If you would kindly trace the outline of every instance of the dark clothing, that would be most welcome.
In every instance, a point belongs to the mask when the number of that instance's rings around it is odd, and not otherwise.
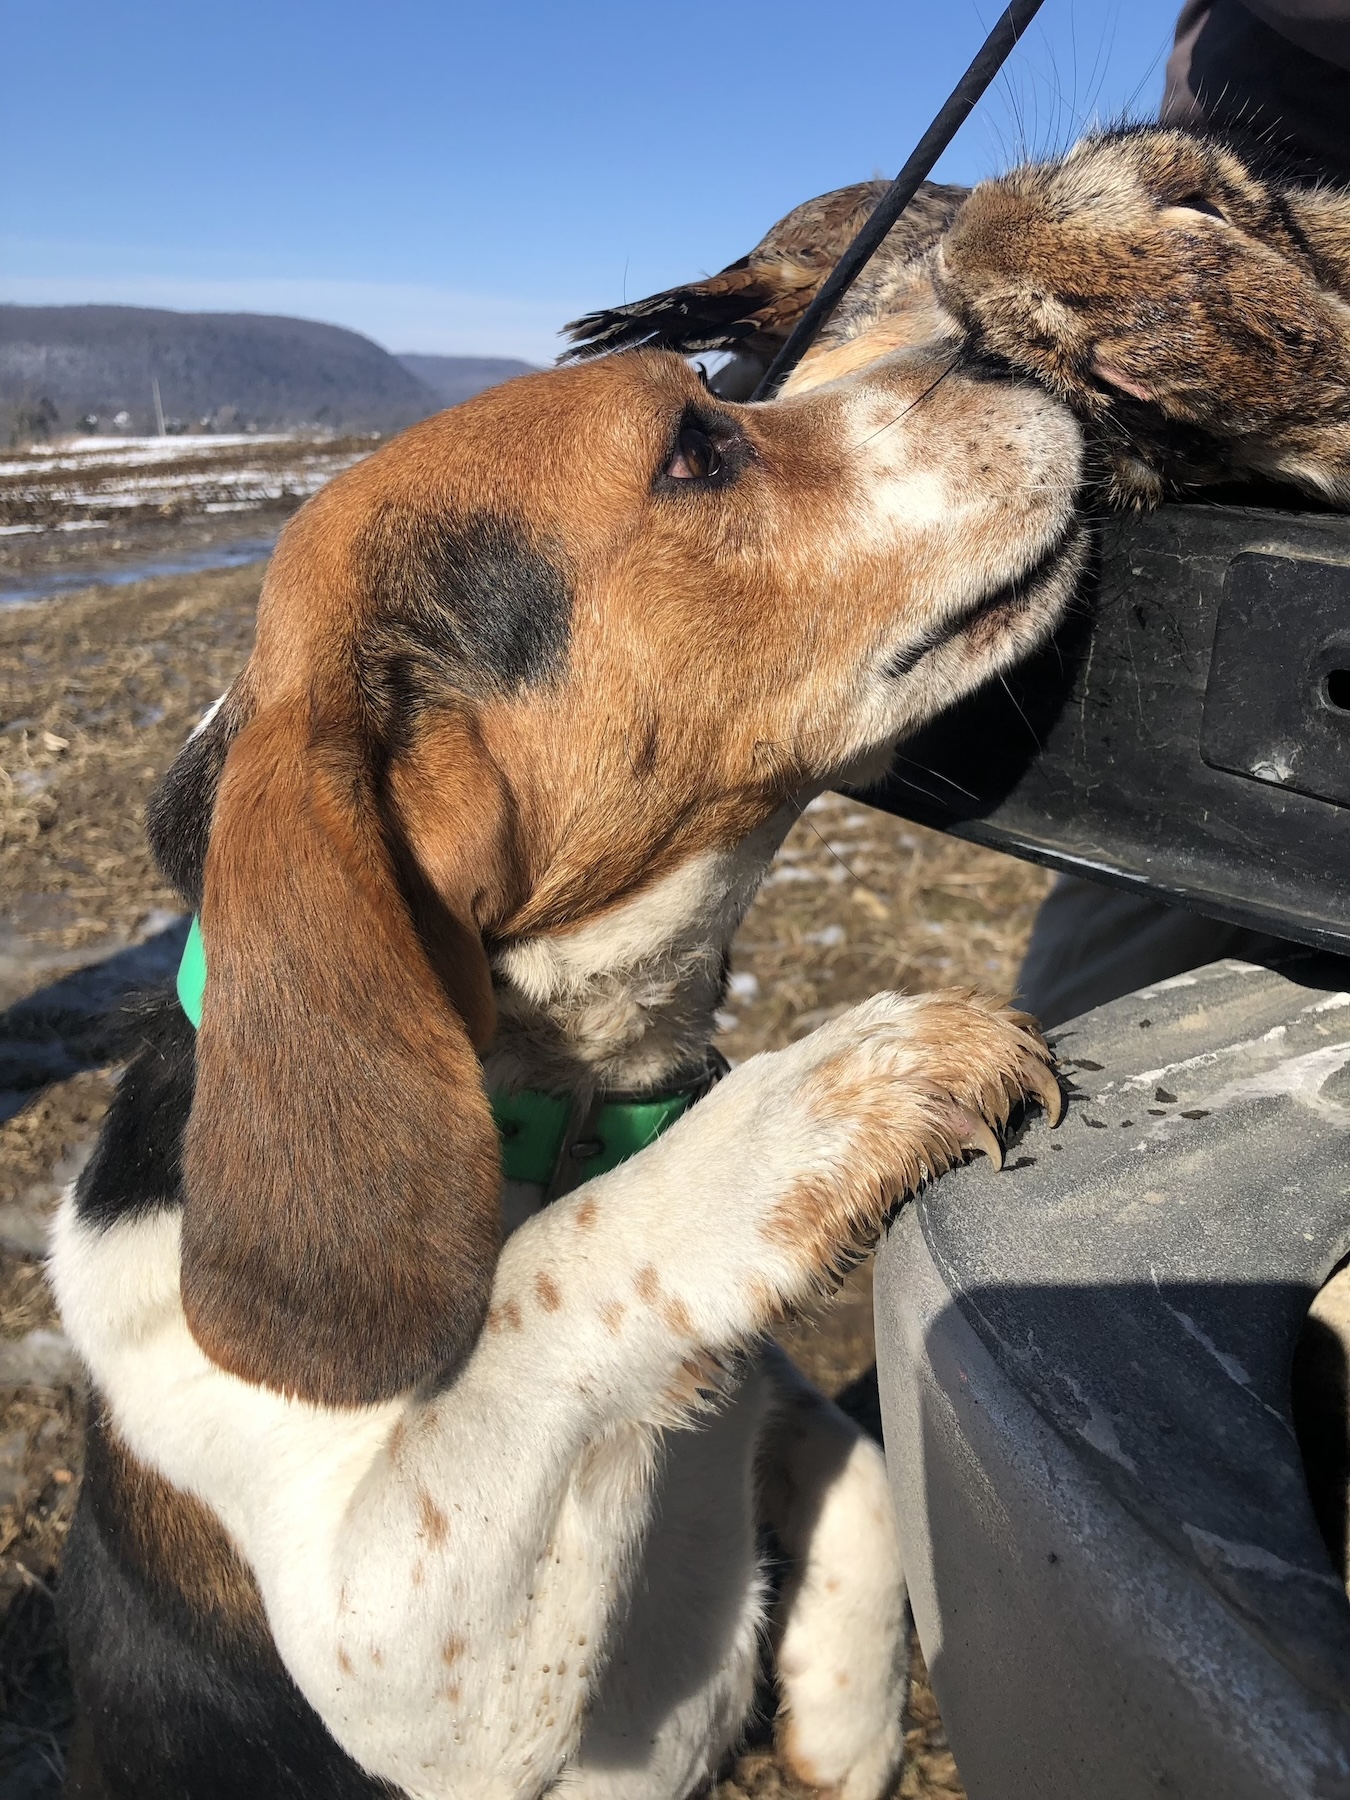
[[[1350,0],[1187,0],[1178,22],[1175,45],[1169,62],[1161,118],[1165,123],[1239,125],[1268,137],[1276,147],[1288,149],[1331,178],[1350,181]]]

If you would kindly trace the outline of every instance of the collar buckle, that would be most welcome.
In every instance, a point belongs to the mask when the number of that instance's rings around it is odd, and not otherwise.
[[[503,1140],[503,1166],[506,1179],[542,1184],[545,1205],[632,1157],[661,1135],[730,1070],[720,1051],[710,1048],[703,1066],[685,1080],[662,1090],[598,1092],[583,1109],[568,1099],[531,1090],[493,1094],[493,1109]]]

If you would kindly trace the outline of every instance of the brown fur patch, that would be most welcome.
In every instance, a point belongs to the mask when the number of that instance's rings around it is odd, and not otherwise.
[[[714,1357],[704,1354],[695,1354],[682,1359],[677,1376],[667,1384],[662,1394],[662,1408],[664,1415],[674,1420],[681,1420],[704,1409],[721,1388],[723,1380],[722,1370]]]
[[[547,1273],[541,1271],[536,1274],[534,1285],[536,1296],[542,1308],[548,1312],[556,1312],[562,1306],[562,1297],[558,1286]]]
[[[770,1283],[758,1277],[750,1277],[743,1285],[749,1301],[749,1312],[756,1331],[762,1330],[781,1316],[783,1310],[776,1291]]]
[[[606,1328],[612,1335],[617,1336],[621,1331],[627,1308],[623,1303],[616,1301],[606,1301],[599,1309],[601,1318]]]
[[[182,1296],[192,1332],[213,1361],[245,1379],[334,1405],[377,1401],[457,1364],[481,1327],[499,1237],[497,1140],[471,1043],[418,944],[387,857],[382,820],[349,728],[298,697],[267,710],[241,733],[230,753],[216,806],[202,915],[209,970],[185,1156],[187,1195],[182,1238]],[[377,1093],[398,1094],[397,1104],[370,1104]],[[342,979],[332,979],[339,945]]]
[[[519,1305],[514,1299],[508,1299],[499,1306],[492,1308],[489,1312],[486,1323],[488,1330],[495,1333],[507,1328],[518,1332],[522,1327],[522,1317]]]
[[[888,1073],[886,1049],[850,1050],[818,1066],[805,1086],[802,1103],[815,1115],[848,1129],[848,1149],[829,1174],[800,1179],[775,1209],[765,1230],[774,1243],[790,1245],[806,1270],[829,1270],[872,1244],[890,1204],[961,1160],[969,1116],[1001,1127],[1015,1098],[1044,1078],[1044,1048],[1026,1016],[978,995],[930,997],[896,1040],[896,1073]]]
[[[586,1230],[592,1229],[598,1221],[599,1209],[595,1200],[587,1198],[578,1205],[574,1214],[575,1222],[579,1228]]]
[[[781,1715],[775,1733],[780,1756],[791,1772],[801,1782],[810,1788],[820,1788],[822,1784],[813,1766],[803,1753],[795,1723],[789,1715]]]
[[[220,1636],[271,1647],[271,1638],[256,1580],[215,1515],[200,1500],[183,1492],[134,1456],[110,1425],[94,1424],[90,1429],[87,1479],[115,1535],[120,1556],[155,1586],[169,1586],[210,1631]]]
[[[453,1665],[464,1653],[467,1647],[466,1642],[461,1636],[453,1635],[446,1640],[442,1650],[442,1660],[448,1665]]]
[[[673,1332],[681,1336],[691,1338],[696,1334],[692,1317],[683,1301],[677,1298],[666,1298],[661,1305],[661,1316]]]
[[[845,1068],[823,1068],[813,1084],[813,1104],[821,1113],[857,1121],[848,1157],[854,1169],[839,1178],[819,1178],[799,1184],[793,1208],[809,1261],[824,1268],[871,1247],[885,1212],[896,1199],[943,1172],[962,1158],[956,1130],[936,1084],[919,1086],[899,1107],[892,1091],[889,1107],[877,1105],[874,1082]]]
[[[653,1265],[648,1264],[639,1269],[634,1278],[634,1287],[640,1299],[649,1306],[655,1306],[661,1296],[661,1286],[658,1273]]]
[[[419,1489],[417,1493],[420,1532],[432,1549],[439,1548],[449,1535],[449,1523],[445,1514],[425,1489]]]

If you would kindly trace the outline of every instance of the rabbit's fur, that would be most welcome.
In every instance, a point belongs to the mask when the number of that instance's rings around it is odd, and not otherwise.
[[[1174,128],[1142,128],[1086,137],[1060,161],[1024,166],[973,190],[936,252],[936,288],[969,342],[1040,380],[1096,427],[1109,451],[1113,499],[1150,505],[1172,486],[1256,476],[1285,480],[1350,506],[1350,190],[1326,185],[1301,185],[1254,145]]]

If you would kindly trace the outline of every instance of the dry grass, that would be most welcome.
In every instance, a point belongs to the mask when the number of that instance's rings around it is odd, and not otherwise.
[[[737,938],[722,1046],[732,1058],[782,1045],[884,987],[917,991],[951,984],[1011,992],[1032,918],[1049,881],[1041,871],[910,824],[832,793],[813,802],[789,836]]]
[[[156,874],[144,838],[144,800],[195,721],[247,658],[261,574],[255,567],[185,579],[147,582],[116,590],[92,590],[64,601],[0,611],[0,886],[5,896],[6,924],[33,945],[63,949],[125,942],[150,911],[180,904]]]
[[[259,580],[257,569],[161,580],[0,615],[0,868],[11,940],[40,954],[78,949],[94,957],[133,936],[148,914],[176,903],[153,870],[143,839],[145,796],[192,724],[245,660]],[[826,796],[797,824],[737,940],[722,1046],[733,1059],[782,1044],[878,988],[960,984],[1010,991],[1034,909],[1047,884],[1040,871],[932,834],[837,796]],[[79,1475],[78,1397],[69,1390],[0,1391],[0,1452],[7,1443],[19,1477],[13,1502],[0,1508],[0,1715],[0,1785],[6,1794],[44,1800],[55,1792],[69,1703],[49,1599]],[[110,1091],[107,1074],[94,1071],[42,1091],[0,1130],[0,1206],[23,1197],[93,1135]],[[831,1305],[783,1333],[791,1352],[812,1377],[866,1415],[872,1347],[870,1269],[861,1269]],[[962,1791],[918,1653],[907,1736],[912,1758],[896,1800],[954,1800]],[[51,1326],[54,1317],[36,1259],[0,1254],[0,1339]],[[766,1742],[741,1755],[717,1790],[717,1800],[805,1800],[806,1792],[784,1775]]]
[[[50,1175],[55,1165],[95,1137],[111,1095],[111,1081],[106,1071],[89,1071],[47,1088],[32,1099],[17,1115],[0,1123],[0,1208],[19,1200]],[[11,1336],[13,1321],[1,1301],[0,1318]]]

